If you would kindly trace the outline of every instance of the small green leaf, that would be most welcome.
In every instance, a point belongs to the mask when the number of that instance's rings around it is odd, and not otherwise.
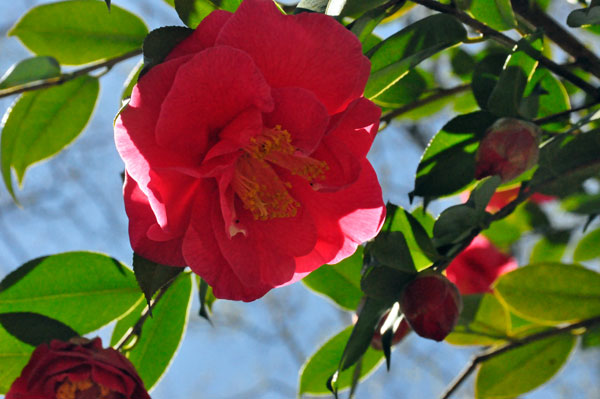
[[[577,262],[588,261],[600,257],[600,228],[597,229],[585,235],[579,242],[577,246],[574,251],[573,260]]]
[[[2,328],[0,328],[0,357],[3,361],[0,361],[0,394],[5,394],[9,389],[15,380],[21,373],[22,370],[28,362],[34,349],[34,347],[23,342],[15,338]]]
[[[463,309],[461,313],[457,324],[451,334],[447,336],[445,340],[454,345],[494,345],[505,341],[508,337],[508,330],[509,322],[506,311],[499,301],[493,295],[487,294],[462,295]]]
[[[304,284],[312,290],[330,299],[344,309],[351,311],[355,311],[363,295],[360,287],[361,271],[363,263],[363,247],[359,246],[353,255],[334,265],[325,265],[317,269],[311,273],[302,280]]]
[[[475,153],[479,139],[483,136],[486,130],[497,118],[484,110],[472,113],[456,117],[447,123],[431,140],[418,165],[414,191],[408,194],[412,197],[419,196],[429,199],[452,194],[463,189],[474,179],[475,169]]]
[[[378,105],[389,108],[398,108],[402,106],[413,102],[419,99],[427,87],[427,82],[420,72],[416,70],[411,70],[399,80],[376,98],[373,101]]]
[[[136,304],[141,296],[132,272],[118,261],[105,255],[87,252],[69,252],[35,259],[26,263],[5,277],[0,284],[0,313],[17,312],[33,312],[58,320],[83,335],[95,330],[120,317]]]
[[[0,325],[10,334],[19,340],[23,342],[36,347],[43,343],[48,343],[54,339],[66,341],[74,337],[78,337],[80,335],[70,327],[59,321],[40,314],[28,312],[13,312],[9,313],[0,313]]]
[[[115,326],[111,335],[110,347],[116,347],[129,331],[129,329],[133,327],[136,324],[147,307],[147,303],[143,297],[140,297],[139,301],[125,315],[118,320]],[[124,343],[126,347],[130,342],[131,344],[131,340]]]
[[[437,248],[442,252],[442,247],[452,246],[452,244],[459,243],[471,235],[473,235],[473,231],[481,225],[485,213],[480,212],[468,205],[463,204],[449,207],[442,212],[436,221],[433,232],[434,236],[434,242]]]
[[[382,264],[397,270],[410,273],[416,273],[416,269],[404,235],[399,231],[394,231],[392,232],[382,231],[375,239],[371,246],[371,254]]]
[[[187,323],[192,297],[192,278],[190,274],[180,274],[163,296],[153,308],[153,316],[146,319],[140,336],[131,350],[125,352],[127,357],[134,365],[145,386],[149,390],[155,385],[166,370],[177,350],[182,340]]]
[[[517,23],[511,4],[510,0],[471,0],[469,10],[472,15],[478,20],[484,23],[494,29],[501,31],[508,30],[516,27]]]
[[[31,82],[53,78],[60,76],[61,72],[59,63],[53,57],[45,56],[38,56],[25,59],[12,66],[0,80],[0,90],[11,87],[23,85]]]
[[[26,93],[20,97],[12,108],[8,109],[1,138],[1,161],[3,178],[9,192],[15,198],[14,190],[12,186],[11,167],[16,171],[18,180],[21,185],[25,174],[28,167],[57,153],[74,140],[82,131],[92,115],[99,92],[99,84],[97,79],[89,76],[82,76],[64,84],[43,90]]]
[[[592,215],[600,213],[600,194],[591,195],[585,194],[581,194],[577,193],[563,200],[562,204],[562,208],[567,211],[585,215]]]
[[[436,14],[419,20],[386,39],[370,51],[371,67],[371,75],[365,89],[365,97],[373,99],[380,95],[398,81],[412,68],[416,66],[421,62],[444,49],[462,42],[466,37],[466,30],[458,20],[451,16],[444,14]]]
[[[597,176],[600,172],[600,136],[600,128],[586,133],[574,135],[563,135],[557,136],[550,142],[544,145],[540,151],[539,166],[532,178],[530,185],[534,191],[549,195],[565,196],[578,190],[581,183],[590,177]]]
[[[476,63],[474,57],[469,53],[459,48],[452,54],[451,63],[453,72],[457,75],[460,76],[470,75],[473,71],[475,67]]]
[[[70,0],[41,5],[33,8],[8,32],[8,36],[16,36],[28,48],[34,53],[40,55],[52,54],[61,64],[78,65],[119,56],[140,48],[143,41],[148,32],[144,22],[133,14],[113,4],[109,13],[99,1]]]
[[[295,13],[303,12],[306,11],[320,13],[324,14],[326,10],[329,0],[300,0],[297,6]]]
[[[559,113],[570,109],[570,102],[568,94],[563,84],[546,69],[537,69],[529,82],[525,90],[524,96],[537,96],[537,112],[532,118],[538,117],[539,118]],[[552,123],[548,123],[543,125],[544,130],[557,131],[563,131],[568,119],[568,115],[563,122],[559,120]],[[526,99],[523,99],[521,106],[522,107]],[[534,93],[537,87],[538,93]]]
[[[199,287],[198,286],[200,304],[199,315],[204,318],[210,322],[210,315],[212,312],[212,307],[214,303],[217,299],[214,295],[212,289],[205,280],[197,276],[198,283]]]
[[[582,338],[582,347],[585,349],[592,348],[600,346],[600,326],[598,324],[594,326],[587,329]]]
[[[137,282],[145,296],[146,300],[149,304],[151,299],[158,290],[173,280],[183,271],[184,267],[173,267],[160,264],[149,260],[135,253],[133,254],[133,268]]]
[[[182,22],[192,29],[197,27],[200,22],[213,11],[218,8],[209,0],[175,0],[174,3],[175,8]]]
[[[302,367],[300,373],[299,390],[298,395],[310,394],[315,395],[329,394],[325,382],[336,370],[345,345],[348,341],[352,331],[352,325],[345,329],[331,338],[312,355]],[[384,359],[383,352],[368,348],[362,358],[360,366],[360,380],[365,378],[378,368]],[[341,373],[337,381],[337,388],[340,390],[350,387],[355,370],[355,366]]]
[[[555,375],[567,360],[575,344],[576,340],[574,336],[567,334],[548,338],[525,345],[497,356],[483,363],[477,375],[475,390],[477,399],[490,399],[513,398],[537,388]]]
[[[130,72],[124,84],[124,88],[121,97],[122,102],[130,97],[134,87],[137,82],[144,65],[143,66],[143,61],[139,61],[136,65]]]
[[[501,178],[498,176],[492,176],[481,181],[477,185],[472,191],[467,202],[470,206],[474,208],[477,212],[485,212],[487,206],[490,200],[501,183]]]
[[[174,48],[178,44],[190,35],[192,34],[193,30],[189,28],[177,26],[169,26],[156,29],[150,32],[144,40],[142,48],[143,52],[144,66],[139,76],[140,77],[144,75],[148,70],[162,62]]]
[[[405,284],[413,279],[416,274],[416,270],[410,271],[386,266],[380,263],[372,254],[368,254],[365,258],[366,269],[361,280],[361,289],[367,295],[381,300],[394,302],[398,300],[403,288]]]
[[[588,25],[596,25],[600,24],[600,6],[596,6],[594,7],[587,7],[589,8],[575,10],[570,13],[567,18],[567,24],[571,27],[580,27]]]
[[[530,320],[553,324],[564,322],[572,322],[600,315],[600,274],[596,272],[577,265],[570,265],[555,263],[539,263],[517,269],[500,277],[496,282],[495,291],[502,301],[508,305],[516,314]]]
[[[487,109],[489,97],[496,86],[500,75],[502,71],[508,55],[504,52],[498,53],[495,52],[486,56],[476,64],[473,74],[471,86],[474,96],[477,102],[482,109]]]
[[[558,230],[556,231],[550,231],[536,243],[532,250],[529,261],[530,263],[545,262],[560,262],[563,256],[570,238],[570,230]]]

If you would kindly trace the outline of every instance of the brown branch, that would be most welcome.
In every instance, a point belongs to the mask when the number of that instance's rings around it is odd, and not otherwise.
[[[500,32],[493,29],[479,21],[472,18],[463,12],[453,7],[445,5],[433,0],[411,0],[413,2],[436,11],[454,16],[463,23],[471,27],[485,36],[509,48],[514,48],[517,44],[517,42]],[[532,58],[538,61],[540,65],[573,84],[578,87],[592,97],[596,99],[600,98],[600,90],[560,65],[542,55],[540,52],[531,48],[522,49]]]
[[[435,92],[436,93],[431,95],[413,102],[391,111],[387,113],[381,117],[381,122],[388,124],[392,121],[391,120],[398,116],[436,101],[448,96],[460,93],[469,90],[471,86],[470,84],[463,84],[447,89],[440,89]]]
[[[474,356],[469,363],[450,385],[447,388],[440,399],[448,399],[470,375],[479,364],[502,354],[525,345],[531,343],[547,338],[565,333],[581,328],[588,328],[596,325],[600,325],[600,315],[592,318],[576,323],[530,335],[522,339],[514,341],[498,348],[493,348]]]
[[[600,79],[600,58],[586,47],[574,36],[548,15],[534,2],[527,0],[512,0],[511,2],[514,11],[527,21],[537,28],[541,28],[546,36],[560,47],[564,51],[575,59],[575,64],[587,72],[592,74]]]
[[[0,90],[0,98],[35,90],[37,90],[63,84],[78,77],[99,69],[105,68],[109,70],[116,64],[127,59],[134,57],[142,53],[142,49],[137,49],[117,57],[92,64],[87,66],[59,76],[12,87],[6,89]]]

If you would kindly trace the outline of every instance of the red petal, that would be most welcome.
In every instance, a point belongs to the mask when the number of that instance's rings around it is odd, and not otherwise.
[[[230,12],[222,10],[216,10],[203,19],[190,36],[185,39],[175,47],[167,57],[166,61],[185,55],[197,53],[209,47],[213,47],[216,39],[222,27],[232,15]]]
[[[316,180],[312,186],[319,191],[336,191],[344,188],[356,182],[360,174],[361,168],[361,161],[351,151],[346,144],[337,138],[327,134],[323,139],[320,146],[310,156],[327,164],[327,168],[324,180]]]
[[[216,45],[227,45],[241,49],[250,54],[272,87],[301,87],[312,91],[332,114],[339,112],[362,93],[369,75],[370,64],[367,58],[363,56],[360,41],[348,30],[329,16],[315,13],[304,13],[292,16],[283,15],[270,0],[245,0],[223,27],[216,41]]]
[[[186,262],[183,258],[181,247],[182,243],[182,237],[174,237],[170,240],[162,241],[153,241],[148,238],[147,233],[151,226],[156,225],[157,221],[148,202],[148,200],[135,181],[130,177],[126,175],[124,191],[125,208],[129,218],[129,232],[131,244],[135,252],[148,259],[162,264],[174,266],[185,266]]]
[[[205,154],[210,144],[217,140],[217,130],[222,129],[246,108],[254,106],[263,112],[270,112],[274,106],[270,93],[270,88],[250,57],[242,51],[228,47],[221,46],[207,49],[196,55],[179,68],[172,86],[163,103],[155,131],[157,142],[161,145],[201,159]]]
[[[308,154],[312,153],[319,144],[324,134],[329,121],[329,116],[325,107],[319,101],[315,95],[307,90],[299,88],[283,88],[272,90],[275,106],[273,112],[264,115],[266,127],[273,127],[279,125],[290,133],[293,146],[300,149],[303,153]]]

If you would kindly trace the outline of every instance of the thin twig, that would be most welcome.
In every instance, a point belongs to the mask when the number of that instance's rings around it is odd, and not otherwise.
[[[381,122],[388,124],[392,121],[391,120],[398,116],[416,109],[448,96],[460,93],[466,91],[470,89],[470,84],[463,84],[447,89],[440,89],[435,92],[436,93],[431,95],[413,102],[391,111],[387,113],[381,117]]]
[[[594,106],[600,104],[600,100],[593,102],[576,107],[557,113],[540,118],[533,121],[536,124],[541,126],[561,119],[566,116],[570,115],[572,113],[578,112]]]
[[[453,7],[445,5],[433,0],[411,0],[413,2],[436,11],[452,15],[467,25],[486,36],[507,47],[514,48],[517,44],[517,42],[500,32],[467,15],[467,14]],[[539,51],[525,48],[527,55],[538,61],[540,65],[575,85],[585,92],[593,98],[600,98],[600,90],[560,65],[542,55]]]
[[[581,328],[588,328],[600,323],[600,315],[580,322],[540,332],[540,333],[530,335],[522,339],[514,341],[498,348],[493,348],[474,356],[469,363],[450,385],[447,388],[440,398],[443,399],[448,399],[470,375],[475,369],[477,365],[490,359],[497,356],[530,343],[561,334]]]
[[[63,84],[80,76],[85,75],[93,71],[104,68],[108,70],[118,63],[141,54],[143,50],[139,49],[136,49],[120,56],[96,63],[87,66],[59,76],[33,82],[29,84],[21,85],[7,88],[7,89],[0,90],[0,98],[6,97],[17,94],[30,91],[42,89]]]

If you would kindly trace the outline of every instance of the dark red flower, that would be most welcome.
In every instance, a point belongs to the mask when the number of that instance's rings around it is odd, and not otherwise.
[[[170,53],[165,62],[152,68],[135,86],[129,105],[118,117],[115,127],[116,146],[126,165],[125,204],[130,221],[129,233],[133,250],[151,260],[171,266],[188,266],[212,286],[216,297],[248,301],[261,297],[272,288],[294,282],[325,263],[336,263],[353,253],[359,244],[375,236],[382,225],[385,209],[378,180],[366,156],[379,125],[380,109],[362,96],[371,66],[355,36],[329,16],[313,13],[288,16],[281,13],[271,0],[245,0],[236,12],[216,11],[206,17],[193,33]]]
[[[495,122],[487,131],[479,146],[476,156],[476,169],[475,176],[477,180],[488,176],[499,175],[503,182],[510,181],[532,167],[537,163],[539,152],[539,128],[534,124],[514,118],[502,118]]]
[[[111,348],[103,349],[101,339],[97,338],[90,340],[83,338],[77,338],[67,342],[52,340],[50,345],[42,344],[35,349],[29,361],[18,378],[14,382],[6,395],[6,399],[150,399],[142,381],[130,361],[117,351]]]
[[[462,298],[456,286],[445,277],[437,273],[423,273],[418,276],[404,288],[400,303],[401,309],[410,326],[420,336],[438,341],[442,341],[453,329],[462,310]]]
[[[491,286],[500,275],[507,273],[517,268],[517,263],[515,259],[502,253],[496,248],[483,236],[479,235],[472,241],[470,245],[457,256],[451,263],[446,270],[446,277],[455,284],[463,295],[478,293],[491,292]]]

